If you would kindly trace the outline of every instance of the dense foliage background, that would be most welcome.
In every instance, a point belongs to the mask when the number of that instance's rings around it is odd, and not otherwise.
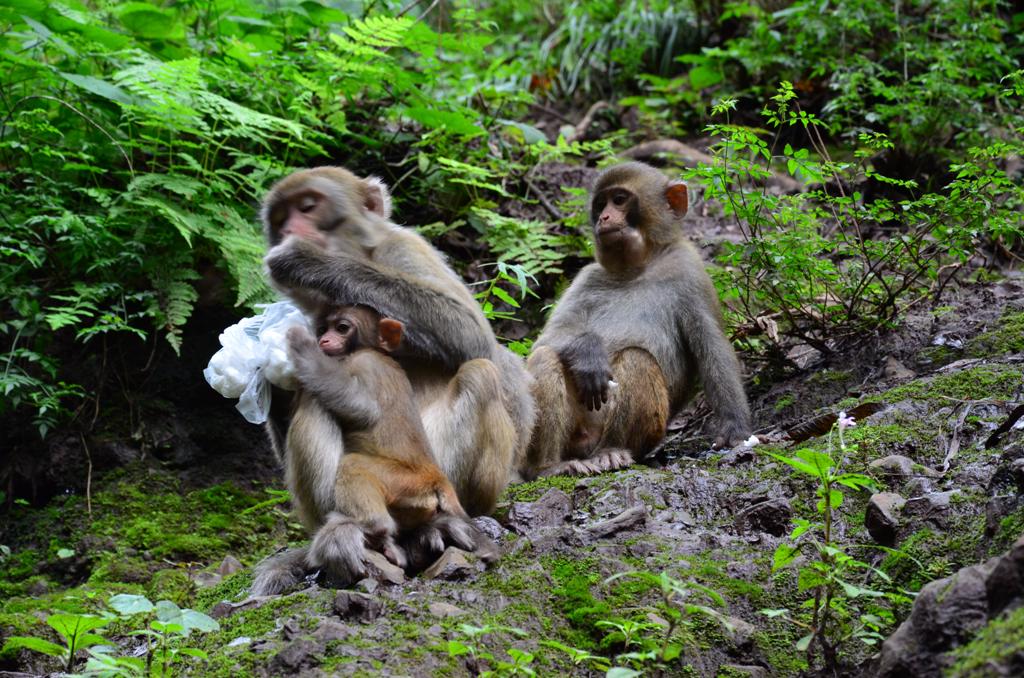
[[[824,359],[897,326],[910,307],[937,296],[956,276],[983,279],[997,266],[1020,264],[1024,229],[1024,8],[1009,1],[576,0],[569,2],[427,0],[190,0],[154,2],[7,0],[0,8],[0,381],[4,458],[0,463],[0,503],[35,501],[86,483],[49,460],[97,440],[143,437],[149,402],[138,401],[158,369],[198,380],[195,361],[177,363],[188,350],[189,331],[208,335],[274,297],[262,275],[263,240],[254,211],[270,183],[295,168],[330,163],[381,176],[392,188],[399,222],[418,228],[450,256],[506,342],[525,353],[552,300],[589,256],[583,188],[595,169],[626,155],[679,169],[697,198],[694,218],[725,214],[736,231],[713,245],[713,275],[725,305],[731,335],[756,375],[792,371],[808,349]]]

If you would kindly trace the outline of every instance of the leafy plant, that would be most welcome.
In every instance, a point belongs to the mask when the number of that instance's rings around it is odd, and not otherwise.
[[[778,546],[773,557],[773,572],[796,564],[798,590],[811,595],[800,607],[810,612],[797,614],[791,609],[762,610],[768,617],[784,617],[806,630],[795,647],[807,655],[808,666],[812,666],[819,652],[826,669],[833,671],[839,666],[838,646],[849,637],[857,638],[869,646],[884,640],[882,632],[892,616],[869,606],[860,613],[861,601],[887,598],[894,603],[906,601],[905,596],[867,587],[854,578],[871,576],[885,583],[891,581],[886,573],[852,556],[836,545],[836,527],[846,491],[876,490],[875,482],[867,475],[842,471],[843,458],[857,449],[844,443],[843,431],[855,422],[842,412],[828,437],[827,451],[802,449],[792,456],[768,453],[801,475],[814,479],[817,483],[816,493],[819,499],[816,505],[817,520],[794,519],[795,527],[786,541]],[[838,438],[838,450],[833,447],[833,433]]]
[[[64,644],[58,644],[41,638],[17,636],[9,637],[3,647],[3,651],[25,649],[61,658],[64,662],[66,673],[73,670],[77,652],[108,642],[104,637],[92,632],[107,625],[112,621],[112,617],[104,617],[84,614],[52,613],[46,619],[46,624],[55,631]]]

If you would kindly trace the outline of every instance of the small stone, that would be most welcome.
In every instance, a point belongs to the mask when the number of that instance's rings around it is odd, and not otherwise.
[[[727,637],[737,649],[742,649],[748,647],[751,643],[753,636],[757,629],[754,625],[742,619],[735,617],[727,616],[722,619],[725,624],[724,630]]]
[[[236,558],[230,555],[227,555],[220,564],[217,570],[218,573],[224,577],[242,570],[244,565]]]
[[[782,497],[759,502],[747,507],[738,513],[736,517],[736,530],[742,533],[751,531],[768,533],[774,536],[781,536],[789,530],[792,513],[792,509],[788,501]]]
[[[368,575],[372,578],[383,584],[401,584],[407,581],[403,570],[387,560],[387,558],[378,552],[368,550],[364,557],[364,563],[366,567]]]
[[[924,495],[923,498],[927,503],[930,510],[935,511],[943,511],[948,509],[953,495],[959,494],[959,490],[951,490],[942,492],[934,492]]]
[[[934,491],[933,483],[928,478],[918,477],[914,477],[904,486],[904,493],[908,496],[914,498],[930,493]]]
[[[222,580],[221,574],[214,572],[207,572],[202,571],[194,573],[192,577],[193,582],[200,588],[209,588],[218,585]]]
[[[252,643],[252,638],[245,636],[239,636],[230,641],[227,645],[227,647],[236,647],[244,645],[248,645]]]
[[[272,675],[295,675],[302,668],[319,664],[320,662],[319,656],[323,655],[323,647],[307,639],[300,639],[292,642],[279,652],[270,663],[270,667]]]
[[[509,511],[508,518],[508,523],[518,534],[526,534],[542,528],[563,526],[572,512],[572,502],[566,494],[556,488],[551,488],[539,499],[535,502],[518,502],[513,504]]]
[[[910,478],[913,474],[913,469],[914,461],[907,457],[900,455],[892,455],[870,462],[869,468],[878,470],[890,476],[894,476],[903,479]]]
[[[865,515],[865,526],[874,540],[881,545],[892,545],[895,541],[899,523],[898,514],[907,501],[897,493],[883,492],[874,494],[869,500]]]
[[[356,587],[363,592],[370,594],[374,593],[379,587],[379,583],[376,579],[370,578],[365,578],[356,583]]]
[[[221,601],[215,604],[210,612],[210,616],[216,619],[226,618],[237,612],[242,611],[256,609],[260,607],[267,601],[276,598],[276,596],[261,596],[257,597],[250,597],[239,602]]]
[[[451,604],[443,602],[434,602],[429,605],[428,609],[431,614],[437,617],[445,618],[459,616],[465,614],[465,611]]]
[[[892,379],[901,380],[914,378],[917,374],[909,369],[893,356],[887,356],[882,375],[884,379]]]
[[[379,600],[363,593],[351,591],[340,591],[335,595],[334,608],[335,613],[343,619],[353,619],[365,623],[369,623],[380,617],[383,611],[383,603]]]
[[[316,630],[313,635],[318,641],[325,643],[332,641],[337,641],[344,640],[354,634],[352,628],[333,619],[325,619]]]
[[[448,547],[437,560],[422,573],[423,579],[440,579],[448,581],[454,581],[466,579],[476,573],[477,569],[467,559],[468,553],[455,547]]]
[[[491,539],[497,541],[510,531],[505,529],[497,520],[489,516],[479,516],[472,519],[473,524]]]

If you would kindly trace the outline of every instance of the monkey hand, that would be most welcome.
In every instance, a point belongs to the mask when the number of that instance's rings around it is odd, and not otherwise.
[[[602,404],[607,403],[612,375],[608,354],[600,337],[590,331],[580,335],[559,352],[560,356],[568,371],[576,389],[579,402],[589,410],[600,410]]]
[[[293,365],[295,376],[299,383],[305,387],[315,380],[322,379],[323,375],[335,372],[337,368],[337,361],[324,355],[318,346],[315,338],[304,326],[292,326],[286,334],[289,358]]]

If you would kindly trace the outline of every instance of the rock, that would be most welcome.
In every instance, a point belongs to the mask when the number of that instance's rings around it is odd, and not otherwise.
[[[896,536],[899,523],[898,514],[907,501],[897,493],[883,492],[874,494],[869,500],[865,515],[865,525],[869,533],[876,542],[882,545],[890,546],[895,543]]]
[[[448,547],[437,560],[424,571],[421,576],[427,580],[438,579],[453,581],[464,580],[474,575],[479,570],[467,559],[468,553],[455,547]]]
[[[934,492],[923,495],[922,499],[926,502],[927,506],[930,511],[944,511],[948,509],[952,498],[954,494],[958,494],[960,490],[950,490],[942,492]]]
[[[238,559],[228,554],[222,561],[216,572],[225,577],[242,570],[244,566],[242,564]]]
[[[901,380],[916,378],[916,373],[905,366],[893,356],[887,356],[882,372],[883,379],[890,379]]]
[[[728,450],[719,458],[718,463],[721,466],[734,466],[747,463],[754,461],[757,455],[753,447],[741,446]]]
[[[1024,601],[1024,536],[1014,544],[1008,553],[979,565],[968,566],[949,577],[931,582],[924,587],[916,598],[910,615],[882,645],[877,674],[877,678],[896,678],[904,676],[937,676],[948,670],[955,658],[952,652],[972,639],[978,630],[1006,609],[1019,607]],[[1019,675],[1013,667],[993,664],[986,667],[986,676]]]
[[[754,625],[742,619],[736,617],[726,616],[722,618],[724,631],[726,636],[736,649],[742,649],[750,647],[754,634],[758,630]]]
[[[735,523],[738,532],[765,532],[777,536],[782,536],[789,531],[792,514],[792,509],[788,501],[783,498],[775,498],[758,502],[741,510],[736,516]]]
[[[316,643],[308,639],[299,639],[290,643],[275,656],[270,663],[270,667],[272,675],[294,675],[304,668],[319,665],[324,648]]]
[[[556,488],[551,488],[539,499],[535,502],[515,502],[509,510],[508,523],[513,530],[524,535],[542,528],[562,526],[572,512],[572,502],[566,494]]]
[[[490,538],[496,542],[506,535],[509,531],[504,528],[497,520],[489,516],[479,516],[472,519],[474,525]]]
[[[892,455],[870,462],[869,468],[879,470],[890,476],[894,476],[903,479],[910,478],[913,474],[913,460],[907,457],[900,455]]]
[[[313,634],[314,638],[323,643],[334,641],[344,640],[353,635],[354,631],[352,628],[333,619],[325,619],[316,630]]]
[[[724,664],[719,668],[719,675],[724,674],[732,676],[742,675],[752,678],[768,678],[769,674],[766,668],[754,665]]]
[[[404,571],[389,561],[381,554],[375,551],[367,550],[364,559],[368,576],[383,584],[403,584],[406,580]]]
[[[369,623],[380,617],[383,611],[383,603],[379,600],[368,595],[352,591],[340,591],[335,595],[334,612],[343,619],[353,619],[363,623]]]
[[[261,596],[257,597],[250,597],[239,602],[223,601],[216,603],[210,612],[210,616],[216,619],[220,619],[228,617],[239,611],[251,610],[259,608],[267,601],[277,598],[277,596]]]
[[[459,616],[465,614],[465,611],[451,604],[443,602],[436,602],[429,604],[428,609],[431,614],[437,617],[445,618]]]
[[[645,524],[647,517],[647,507],[641,503],[628,508],[612,518],[588,525],[584,528],[588,535],[594,538],[604,537]]]
[[[220,573],[200,571],[193,574],[192,577],[193,582],[200,588],[207,588],[215,586],[221,582],[223,578]]]
[[[932,482],[926,478],[917,477],[912,479],[903,487],[903,492],[908,496],[914,498],[933,492],[934,488]]]
[[[368,594],[373,594],[380,586],[379,582],[375,579],[368,577],[357,582],[356,587],[361,591]]]

